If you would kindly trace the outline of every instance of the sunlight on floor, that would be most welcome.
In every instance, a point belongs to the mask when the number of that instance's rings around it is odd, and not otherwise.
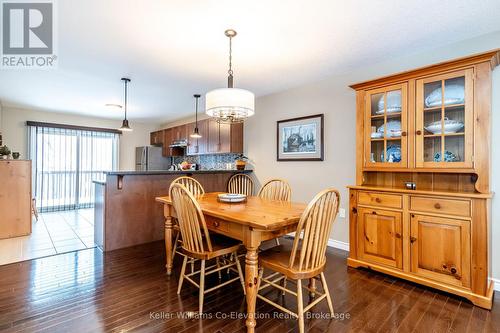
[[[94,247],[94,211],[92,208],[78,210],[44,213],[40,214],[38,222],[33,219],[32,230],[32,235],[0,240],[0,265],[22,261],[62,253]]]

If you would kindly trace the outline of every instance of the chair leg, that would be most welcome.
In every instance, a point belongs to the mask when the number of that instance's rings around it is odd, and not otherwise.
[[[276,245],[279,246],[280,244],[279,238],[275,238]]]
[[[203,312],[204,291],[205,290],[204,286],[205,282],[205,260],[201,260],[200,279],[200,284],[199,297],[199,313],[202,314]]]
[[[297,299],[298,313],[297,311],[298,319],[299,331],[300,333],[304,333],[304,318],[303,307],[302,288],[302,282],[299,278],[299,280],[297,280]]]
[[[287,277],[285,276],[282,283],[282,287],[285,288],[286,288],[287,282]],[[283,289],[282,292],[283,297],[286,293]]]
[[[188,258],[187,256],[184,256],[183,265],[182,263],[181,273],[180,275],[178,288],[177,293],[179,295],[181,290],[184,278],[186,266]]]
[[[172,256],[172,263],[174,259],[177,251],[179,238],[180,236],[180,232],[177,232],[177,234],[174,241],[172,248],[173,248],[172,253],[173,251]]]
[[[321,274],[321,279],[324,291],[325,291],[328,304],[332,317],[333,319],[334,313],[333,306],[330,294],[325,277],[323,271]]]
[[[240,262],[236,254],[235,253],[234,257],[236,264],[242,287],[244,295],[246,295],[246,292],[245,283],[244,279]]]
[[[220,264],[219,257],[217,257],[216,260],[216,264],[217,268],[220,268]],[[218,272],[218,277],[220,281],[222,278],[222,274],[220,269]]]

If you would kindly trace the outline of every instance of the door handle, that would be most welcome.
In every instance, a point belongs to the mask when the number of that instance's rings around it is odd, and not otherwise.
[[[395,237],[399,239],[402,237],[400,233],[395,233]]]
[[[410,243],[412,244],[417,241],[417,238],[412,236],[410,238]]]

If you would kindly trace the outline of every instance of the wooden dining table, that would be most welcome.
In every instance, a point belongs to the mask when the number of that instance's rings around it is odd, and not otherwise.
[[[253,196],[248,197],[244,203],[223,203],[218,200],[218,192],[204,194],[197,199],[206,220],[207,227],[210,231],[240,240],[246,249],[245,262],[245,280],[247,311],[246,324],[248,332],[254,332],[256,324],[255,315],[257,292],[258,266],[258,250],[262,242],[276,238],[289,233],[295,231],[301,215],[307,204],[268,200]],[[169,196],[155,198],[157,202],[164,203],[166,262],[167,274],[171,275],[173,267],[172,253],[174,244],[172,235],[173,219],[176,215]]]

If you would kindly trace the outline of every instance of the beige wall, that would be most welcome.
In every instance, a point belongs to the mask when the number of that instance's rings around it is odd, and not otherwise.
[[[35,121],[66,124],[84,126],[110,128],[117,128],[121,125],[120,120],[114,120],[88,117],[66,114],[33,110],[3,107],[2,123],[0,129],[3,134],[4,144],[8,145],[12,151],[17,151],[21,153],[21,158],[26,158],[28,150],[28,130],[26,125],[26,121]],[[132,132],[126,132],[120,136],[119,165],[120,170],[134,170],[135,166],[135,147],[140,146],[149,145],[149,133],[156,128],[156,124],[137,123],[131,120]]]
[[[308,202],[319,190],[329,187],[335,187],[341,191],[342,198],[341,207],[346,209],[348,205],[346,186],[355,182],[355,94],[347,85],[357,82],[417,67],[493,49],[500,48],[500,32],[423,53],[397,59],[389,59],[382,63],[355,69],[346,74],[327,78],[323,81],[304,85],[290,90],[258,98],[256,102],[256,115],[245,123],[245,152],[253,162],[256,177],[260,183],[272,177],[284,177],[291,183],[293,189],[292,200]],[[320,113],[325,113],[325,162],[276,162],[276,121],[279,120]],[[500,253],[500,196],[493,201],[493,253]],[[494,72],[494,95],[493,128],[500,128],[500,68]],[[343,242],[348,242],[348,219],[339,218],[330,238]],[[494,159],[493,170],[500,170],[500,131],[494,131],[493,140]],[[493,275],[500,279],[500,256],[493,256]],[[500,171],[493,173],[493,190],[500,189]]]

